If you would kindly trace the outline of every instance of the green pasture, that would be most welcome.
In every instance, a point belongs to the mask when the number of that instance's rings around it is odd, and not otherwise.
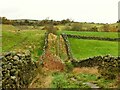
[[[2,52],[15,51],[20,51],[18,50],[22,51],[25,50],[29,50],[31,51],[34,58],[38,58],[42,53],[43,51],[44,39],[44,35],[45,31],[39,30],[28,30],[30,29],[26,30],[22,30],[18,31],[17,32],[16,27],[12,26],[3,25],[2,32]]]
[[[105,41],[93,40],[77,39],[69,38],[70,46],[72,53],[74,57],[74,58],[79,59],[84,59],[90,57],[92,57],[101,55],[105,55],[109,54],[113,56],[118,56],[118,42]]]
[[[75,35],[88,36],[100,37],[109,38],[118,38],[119,34],[118,36],[118,32],[86,32],[72,31],[63,31],[58,33],[62,33]]]
[[[98,75],[87,73],[81,73],[77,75],[76,75],[72,73],[67,73],[63,72],[65,73],[59,72],[61,73],[56,72],[51,76],[53,76],[53,80],[51,86],[51,88],[89,88],[90,90],[91,87],[85,84],[83,84],[89,82],[94,83],[100,87],[101,88],[108,88],[112,85],[114,85],[115,81],[116,80],[107,80],[103,78],[98,78]]]

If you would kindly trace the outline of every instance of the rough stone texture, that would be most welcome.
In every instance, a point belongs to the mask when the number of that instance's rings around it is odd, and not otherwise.
[[[120,57],[114,57],[109,55],[103,56],[98,56],[91,58],[90,58],[83,60],[79,60],[81,61],[77,60],[77,62],[72,56],[71,49],[70,51],[69,43],[67,38],[69,37],[70,38],[85,39],[101,40],[110,41],[120,41],[120,38],[109,38],[95,37],[81,36],[77,35],[73,35],[69,34],[70,35],[66,34],[61,34],[64,39],[66,46],[67,54],[69,58],[70,60],[71,58],[71,62],[74,67],[93,67],[97,66],[98,68],[98,70],[101,75],[102,76],[107,79],[110,78],[108,79],[113,79],[118,78],[118,81],[120,81],[119,79],[120,75],[119,77],[120,73],[119,74],[120,70]]]
[[[2,72],[2,57],[0,55],[0,72]],[[2,89],[2,73],[0,73],[0,89]]]
[[[76,60],[72,61],[72,64],[76,67],[92,67],[100,65],[99,64],[99,62],[100,64],[103,58],[102,56],[97,56],[95,57],[82,60]]]
[[[71,51],[69,43],[68,38],[66,34],[61,34],[62,38],[63,37],[65,44],[65,46],[67,54],[69,60],[73,60],[72,52]]]
[[[120,41],[120,38],[110,38],[98,37],[86,36],[75,35],[69,34],[65,34],[68,36],[66,37],[72,38],[83,39],[87,39],[98,40],[111,41]]]
[[[45,58],[46,50],[48,46],[48,34],[50,34],[46,32],[45,35],[44,45],[43,48],[43,52],[41,56],[39,61],[38,62],[39,64],[43,64],[43,62]]]
[[[120,70],[120,57],[115,57],[108,55],[104,56],[97,56],[92,58],[84,59],[86,60],[76,61],[72,61],[72,63],[74,66],[75,67],[93,67],[97,66],[98,68],[98,70],[101,75],[102,76],[106,78],[106,79],[110,78],[108,79],[115,79],[117,77]]]
[[[36,75],[36,67],[37,69],[36,65],[37,66],[35,62],[32,61],[30,52],[28,51],[24,52],[11,52],[7,53],[2,56],[2,85],[3,89],[10,88],[27,88],[28,85]]]
[[[113,79],[117,78],[120,70],[119,65],[120,67],[120,57],[113,57],[108,55],[104,57],[103,58],[101,62],[98,67],[98,70],[101,75],[102,76],[107,79]]]

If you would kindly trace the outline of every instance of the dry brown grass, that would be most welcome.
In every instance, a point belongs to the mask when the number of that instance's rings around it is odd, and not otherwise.
[[[75,68],[74,68],[72,72],[75,74],[84,73],[88,73],[98,75],[99,74],[97,68],[98,67],[93,67],[91,68],[87,67],[83,67],[81,68],[77,67]]]
[[[45,55],[45,58],[43,64],[45,69],[46,67],[46,70],[53,70],[60,71],[64,71],[64,67],[65,67],[63,63],[62,63],[60,59],[53,55],[48,51],[47,51]]]
[[[64,69],[65,65],[63,64],[61,59],[55,55],[58,53],[56,53],[57,49],[56,46],[57,36],[51,33],[48,35],[48,46],[46,50],[46,53],[45,53],[43,65],[44,65],[44,69],[49,71],[53,70],[52,71],[56,70],[54,71],[64,71]]]
[[[50,87],[52,80],[52,72],[48,71],[47,72],[44,68],[40,67],[37,69],[38,74],[37,75],[32,81],[29,85],[28,88],[50,88]]]
[[[50,87],[52,80],[52,76],[50,75],[45,76],[45,75],[38,74],[36,77],[29,86],[28,88],[50,88]]]

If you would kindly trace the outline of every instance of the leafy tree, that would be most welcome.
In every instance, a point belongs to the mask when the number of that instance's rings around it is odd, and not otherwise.
[[[5,17],[1,17],[1,20],[2,24],[11,24],[11,20],[9,20]]]
[[[65,24],[64,25],[67,23],[71,23],[72,21],[69,19],[64,20],[66,19],[62,20],[61,19],[61,24]]]
[[[23,22],[27,25],[30,23],[28,22],[30,21],[26,20]]]

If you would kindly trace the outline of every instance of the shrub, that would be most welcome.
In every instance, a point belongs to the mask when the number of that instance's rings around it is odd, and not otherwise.
[[[92,31],[97,32],[98,30],[99,29],[95,26],[91,28],[90,31]]]
[[[82,30],[83,25],[79,23],[74,23],[72,24],[66,25],[63,30],[74,31],[82,31],[83,29]]]
[[[73,68],[73,66],[71,62],[67,61],[68,62],[65,62],[67,70],[68,70],[68,72],[72,70]]]
[[[118,30],[119,29],[115,26],[111,26],[110,29],[111,32],[117,32]]]
[[[53,26],[54,25],[49,25],[45,26],[42,30],[47,30],[48,34],[49,33],[57,34],[57,32],[59,29],[58,28]]]
[[[77,23],[73,23],[75,24],[72,24],[71,29],[73,31],[78,31],[82,30],[82,24]]]
[[[62,29],[65,30],[71,31],[71,27],[70,26],[66,26]]]
[[[110,31],[110,25],[109,24],[105,24],[103,27],[103,31],[108,32]]]

